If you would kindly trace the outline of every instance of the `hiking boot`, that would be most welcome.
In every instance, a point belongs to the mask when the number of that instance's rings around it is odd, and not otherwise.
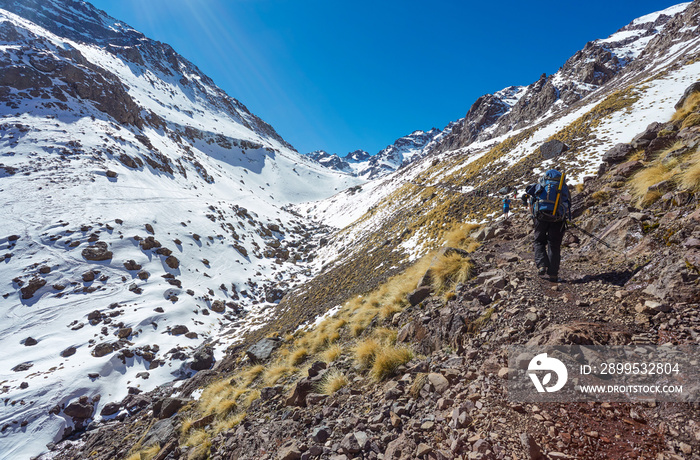
[[[548,279],[549,279],[550,282],[556,283],[560,281],[560,280],[557,275],[549,275]]]
[[[545,267],[540,267],[538,270],[538,275],[540,276],[544,276],[547,272],[547,268]]]

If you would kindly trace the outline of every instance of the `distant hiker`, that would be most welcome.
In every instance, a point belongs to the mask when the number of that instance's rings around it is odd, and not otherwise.
[[[503,200],[503,211],[504,219],[508,219],[509,212],[511,200],[507,197],[506,196]]]
[[[528,205],[533,218],[534,226],[534,243],[535,261],[538,268],[538,274],[543,276],[548,274],[550,281],[557,282],[561,256],[560,247],[566,228],[566,218],[570,216],[570,194],[563,174],[553,169],[546,172],[539,182],[528,186],[522,198],[524,203]]]

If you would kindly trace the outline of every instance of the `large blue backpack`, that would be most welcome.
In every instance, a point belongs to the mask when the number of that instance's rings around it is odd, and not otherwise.
[[[553,169],[546,172],[537,184],[531,194],[533,197],[532,208],[534,217],[539,220],[551,222],[561,222],[565,220],[570,210],[570,197],[568,187],[562,180],[562,174],[558,171]],[[561,183],[561,190],[558,189]],[[559,193],[559,199],[556,198]],[[555,211],[555,203],[557,207]]]

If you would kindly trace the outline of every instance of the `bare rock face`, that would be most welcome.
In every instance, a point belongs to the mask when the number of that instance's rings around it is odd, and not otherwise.
[[[253,362],[261,362],[269,359],[273,352],[281,345],[281,341],[279,339],[269,338],[264,338],[259,341],[248,349],[246,352],[248,359]]]
[[[22,299],[28,299],[32,298],[35,293],[46,284],[46,280],[42,278],[35,277],[30,280],[27,285],[21,288]]]
[[[87,260],[94,261],[100,261],[111,260],[113,256],[112,252],[108,250],[108,246],[106,242],[96,241],[94,245],[86,248],[81,253],[83,257]]]
[[[171,255],[166,258],[165,262],[171,269],[175,269],[179,268],[179,260],[175,257]]]
[[[196,350],[193,356],[193,360],[190,366],[191,370],[199,371],[209,369],[213,366],[214,360],[213,347],[205,345]]]
[[[97,344],[91,354],[95,357],[101,357],[113,352],[113,345],[110,343],[106,342],[102,342],[102,343]]]
[[[74,419],[78,419],[83,420],[87,419],[91,417],[94,411],[94,405],[85,395],[77,401],[72,402],[64,409],[64,413],[68,416]]]
[[[547,160],[555,158],[561,155],[561,154],[569,149],[567,145],[562,142],[558,140],[552,140],[543,144],[540,148],[540,153],[543,159]]]

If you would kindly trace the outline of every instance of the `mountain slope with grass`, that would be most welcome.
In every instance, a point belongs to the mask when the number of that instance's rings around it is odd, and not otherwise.
[[[386,459],[539,458],[690,458],[700,452],[700,431],[697,408],[693,404],[643,403],[528,404],[508,400],[506,384],[513,370],[506,361],[508,345],[591,345],[698,344],[700,260],[698,146],[700,142],[700,37],[700,1],[640,18],[606,41],[595,42],[586,49],[601,57],[607,48],[620,65],[592,71],[607,74],[595,87],[571,86],[581,93],[571,101],[547,106],[533,89],[513,89],[512,108],[501,112],[497,121],[520,109],[509,121],[509,131],[499,132],[499,121],[468,137],[456,138],[388,176],[345,191],[327,199],[294,205],[294,211],[337,227],[313,253],[323,264],[313,278],[291,289],[270,312],[272,320],[242,337],[212,369],[201,371],[177,388],[163,386],[154,392],[128,397],[117,404],[122,418],[97,424],[91,431],[54,446],[50,458],[205,459],[382,458]],[[573,194],[573,226],[566,234],[560,284],[538,278],[533,261],[531,225],[527,211],[515,200],[510,220],[500,218],[501,198],[517,193],[551,167],[566,171]],[[578,75],[587,69],[580,66],[590,55],[563,67]],[[541,91],[554,80],[542,81]]]

